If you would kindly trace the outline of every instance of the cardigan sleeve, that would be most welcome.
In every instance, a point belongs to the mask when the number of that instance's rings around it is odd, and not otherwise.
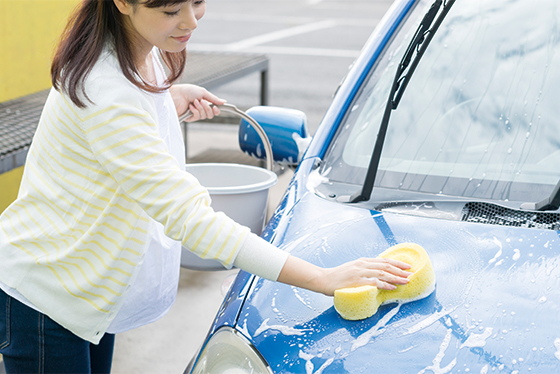
[[[251,233],[245,241],[234,262],[234,265],[239,268],[268,280],[277,281],[289,254],[256,235]]]
[[[231,266],[250,229],[238,224],[222,213],[213,211],[209,194],[194,176],[180,169],[175,158],[170,155],[164,142],[159,135],[156,120],[157,116],[150,96],[137,89],[124,79],[117,81],[95,79],[91,84],[88,93],[94,104],[79,113],[81,125],[92,152],[104,169],[115,181],[127,197],[135,202],[150,216],[164,226],[166,235],[173,239],[181,241],[183,245],[202,258],[215,258],[228,267]],[[110,91],[105,87],[115,87]]]

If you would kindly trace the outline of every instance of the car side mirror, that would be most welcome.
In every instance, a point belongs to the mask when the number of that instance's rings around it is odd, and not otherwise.
[[[246,113],[258,122],[268,136],[272,149],[274,161],[281,164],[296,165],[300,162],[311,140],[308,129],[306,114],[300,111],[292,109],[277,107],[265,106],[256,106],[246,111]],[[257,132],[247,121],[243,119],[239,127],[239,144],[242,151],[256,158],[265,158],[264,145]]]

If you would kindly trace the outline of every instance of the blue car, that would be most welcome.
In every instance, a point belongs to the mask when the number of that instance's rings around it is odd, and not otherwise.
[[[240,272],[221,306],[206,339],[185,372],[198,373],[560,373],[560,123],[560,7],[558,0],[396,0],[372,35],[344,81],[309,145],[304,117],[293,111],[260,106],[249,111],[268,133],[276,160],[296,164],[298,168],[281,202],[261,236],[293,255],[327,268],[362,257],[375,257],[391,246],[401,243],[417,243],[427,251],[436,275],[435,291],[420,301],[382,305],[374,316],[360,321],[343,320],[334,308],[332,298]],[[240,141],[247,153],[261,153],[258,137],[242,124]]]

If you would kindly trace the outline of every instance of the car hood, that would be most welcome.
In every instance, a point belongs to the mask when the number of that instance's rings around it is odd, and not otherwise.
[[[292,254],[324,267],[331,267],[362,257],[374,257],[396,243],[412,242],[424,246],[431,259],[436,276],[436,289],[428,298],[404,304],[393,303],[382,306],[374,316],[362,321],[348,321],[341,318],[333,308],[333,298],[301,289],[261,279],[252,283],[238,318],[236,328],[248,337],[266,359],[275,373],[356,373],[361,372],[424,373],[469,372],[484,373],[496,370],[507,372],[532,369],[536,372],[560,372],[560,331],[556,328],[560,315],[560,282],[559,233],[555,231],[498,226],[379,212],[327,201],[311,193],[305,193],[279,221],[274,243]]]

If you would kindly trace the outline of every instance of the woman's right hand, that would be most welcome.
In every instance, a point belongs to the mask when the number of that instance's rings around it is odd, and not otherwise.
[[[189,84],[178,84],[170,87],[169,91],[173,99],[177,112],[180,116],[190,110],[192,115],[186,119],[186,122],[192,122],[204,119],[210,119],[220,114],[219,105],[223,105],[226,101],[217,97],[202,87]],[[214,103],[214,106],[209,105]]]
[[[405,270],[410,268],[409,264],[391,259],[369,258],[364,258],[352,261],[333,268],[321,268],[307,262],[294,256],[289,256],[278,278],[278,281],[284,283],[322,293],[328,296],[333,296],[335,290],[343,288],[360,286],[365,285],[372,285],[382,289],[395,289],[397,285],[402,285],[408,283],[408,278],[412,273]]]

